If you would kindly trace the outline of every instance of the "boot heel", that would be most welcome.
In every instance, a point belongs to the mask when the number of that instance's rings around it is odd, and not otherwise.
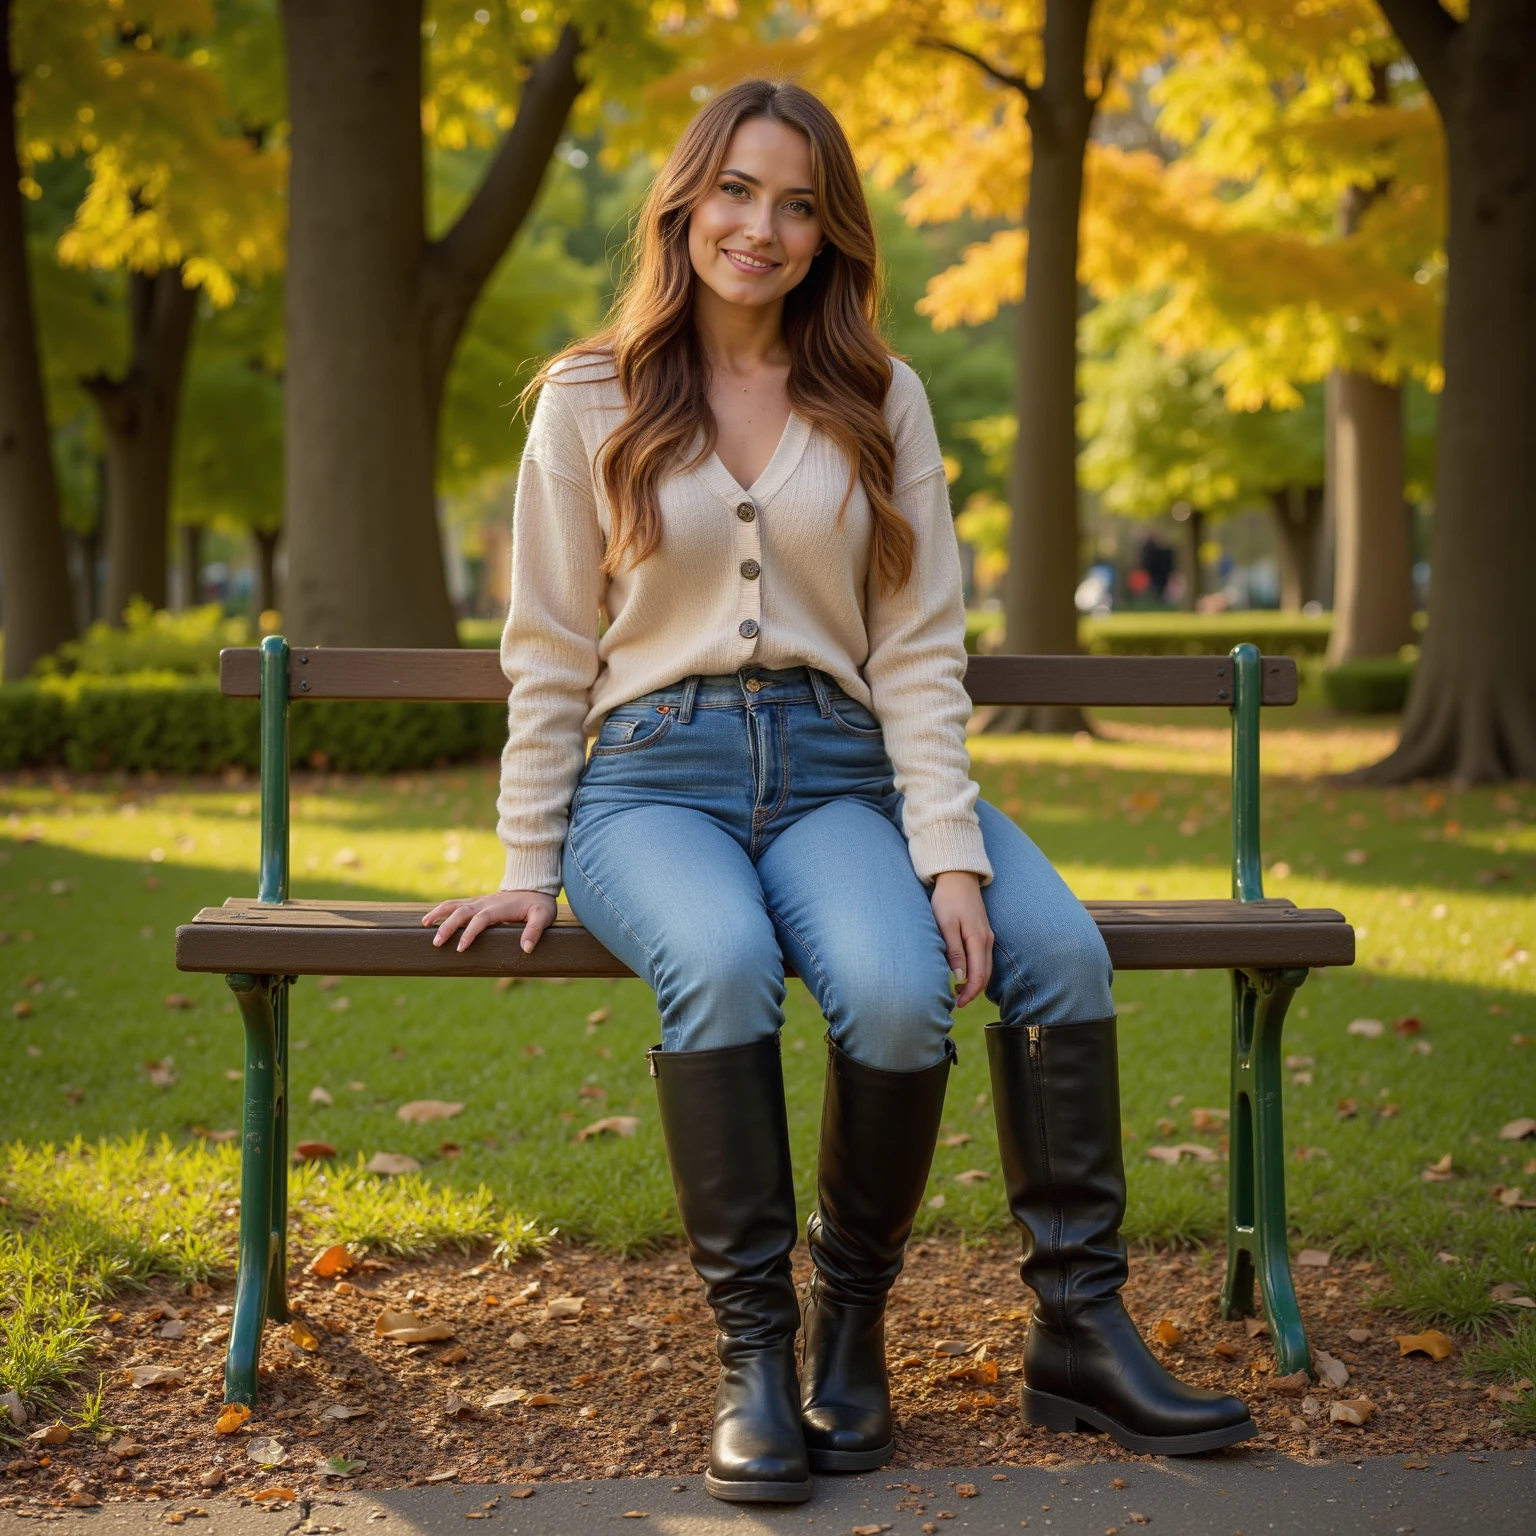
[[[1021,1415],[1025,1423],[1057,1433],[1072,1433],[1080,1431],[1090,1431],[1095,1427],[1082,1418],[1078,1406],[1068,1400],[1049,1394],[1033,1391],[1024,1386],[1020,1393]]]

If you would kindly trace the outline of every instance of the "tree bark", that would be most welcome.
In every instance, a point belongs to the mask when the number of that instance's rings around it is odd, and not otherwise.
[[[530,73],[516,117],[467,209],[440,241],[428,242],[424,225],[421,0],[284,0],[292,149],[288,267],[285,467],[288,558],[285,628],[302,643],[383,646],[451,646],[457,641],[435,516],[434,489],[440,404],[454,349],[481,289],[526,217],[581,83],[575,71],[580,41],[572,28]]]
[[[1078,251],[1084,156],[1097,102],[1085,85],[1086,46],[1092,0],[1047,0],[1044,28],[1044,73],[1040,84],[1025,90],[1032,159],[1029,175],[1025,288],[1017,319],[1017,440],[1012,474],[1008,569],[1003,592],[1006,620],[1005,651],[1018,654],[1075,654],[1079,648],[1074,593],[1079,580],[1080,546],[1075,412],[1077,392]],[[1084,729],[1083,717],[1075,707],[1037,707],[999,711],[989,729],[1073,732]]]
[[[176,598],[178,608],[183,611],[197,606],[201,600],[201,586],[202,550],[205,531],[201,524],[185,523],[178,526],[177,549],[178,576]]]
[[[67,552],[49,433],[31,293],[15,132],[16,83],[9,53],[11,0],[0,0],[0,183],[0,620],[4,627],[4,679],[24,678],[38,661],[77,634]]]
[[[1280,583],[1280,607],[1283,612],[1299,613],[1306,603],[1315,599],[1319,590],[1320,538],[1323,523],[1324,499],[1323,488],[1315,486],[1291,486],[1271,492],[1271,509],[1275,515]]]
[[[1430,622],[1397,750],[1361,776],[1380,783],[1443,775],[1467,783],[1536,778],[1536,606],[1530,591],[1536,564],[1536,147],[1536,0],[1478,0],[1459,23],[1434,0],[1382,0],[1382,7],[1433,97],[1447,134],[1449,196],[1447,304],[1444,329],[1445,387],[1441,402],[1435,512],[1432,520]]]
[[[1205,543],[1206,514],[1200,509],[1191,507],[1184,522],[1186,537],[1186,572],[1187,584],[1183,604],[1184,611],[1196,612],[1203,590],[1201,550]]]
[[[256,528],[251,533],[255,557],[254,567],[255,579],[253,590],[254,619],[259,623],[262,614],[277,609],[276,559],[279,531]]]
[[[166,607],[170,493],[177,419],[198,293],[184,285],[180,269],[166,268],[152,274],[135,272],[129,274],[130,358],[121,379],[98,375],[82,381],[100,411],[106,445],[107,484],[105,538],[108,564],[105,617],[118,624],[133,598],[143,598],[157,609]]]
[[[1391,657],[1414,641],[1411,524],[1404,493],[1403,407],[1400,388],[1359,372],[1337,371],[1329,378],[1329,476],[1334,481],[1336,558],[1333,629],[1327,655],[1330,666],[1370,657]]]

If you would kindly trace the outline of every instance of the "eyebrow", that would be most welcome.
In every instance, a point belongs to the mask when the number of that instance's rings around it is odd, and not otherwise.
[[[725,168],[719,173],[723,176],[731,176],[759,187],[763,186],[759,179],[743,171],[729,168]],[[808,187],[791,187],[784,189],[786,194],[815,195],[815,189]]]

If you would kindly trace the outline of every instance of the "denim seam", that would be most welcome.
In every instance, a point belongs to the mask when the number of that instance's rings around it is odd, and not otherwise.
[[[820,983],[820,991],[827,1003],[831,1003],[831,988],[830,981],[820,962],[819,958],[813,948],[786,918],[765,901],[765,907],[771,920],[781,924],[802,947],[810,959]],[[829,1021],[828,1026],[829,1036],[833,1031]],[[823,1005],[824,1018],[828,1009]]]
[[[1027,1020],[1033,1016],[1035,1010],[1034,989],[1027,975],[1023,973],[1012,955],[997,939],[994,933],[993,951],[994,955],[994,971],[996,956],[1002,956],[1014,981],[1021,989],[1025,998],[1024,1018]]]
[[[856,739],[865,740],[873,740],[883,736],[883,728],[878,725],[873,729],[857,727],[842,719],[835,707],[830,710],[830,717],[836,726],[847,735]]]
[[[782,772],[782,785],[780,795],[772,807],[760,815],[764,826],[777,816],[787,802],[791,791],[791,755],[789,749],[787,722],[783,710],[775,708],[774,712]],[[754,840],[757,829],[758,813],[754,812]]]
[[[577,847],[573,829],[567,840],[573,862],[579,872],[599,898],[610,910],[619,924],[647,955],[653,978],[657,973],[657,958],[641,937],[627,921],[622,913],[586,868],[581,860]]]

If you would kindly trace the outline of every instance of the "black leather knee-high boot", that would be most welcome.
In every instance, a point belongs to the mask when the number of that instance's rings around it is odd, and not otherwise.
[[[1127,1200],[1121,1141],[1115,1019],[1034,1027],[994,1024],[986,1030],[995,1112],[1010,1208],[1024,1235],[1021,1276],[1038,1297],[1024,1349],[1023,1420],[1060,1432],[1088,1428],[1104,1431],[1129,1449],[1145,1453],[1190,1454],[1245,1440],[1258,1431],[1242,1401],[1233,1396],[1186,1386],[1156,1361],[1125,1310],[1120,1291],[1129,1273],[1125,1247],[1118,1233]]]
[[[779,1043],[772,1037],[744,1046],[692,1052],[652,1051],[649,1055],[676,1194],[691,1257],[717,1321],[717,1351],[721,1366],[705,1488],[719,1499],[744,1502],[802,1502],[813,1492],[801,1426],[795,1347],[800,1312],[788,1258],[798,1236]]]
[[[802,1417],[810,1466],[817,1471],[858,1471],[880,1467],[895,1453],[884,1335],[885,1298],[902,1268],[905,1246],[929,1172],[954,1051],[948,1041],[945,1057],[933,1067],[913,1072],[893,1072],[862,1065],[829,1041],[818,1166],[818,1208],[808,1220],[807,1233],[815,1268],[805,1294]]]

